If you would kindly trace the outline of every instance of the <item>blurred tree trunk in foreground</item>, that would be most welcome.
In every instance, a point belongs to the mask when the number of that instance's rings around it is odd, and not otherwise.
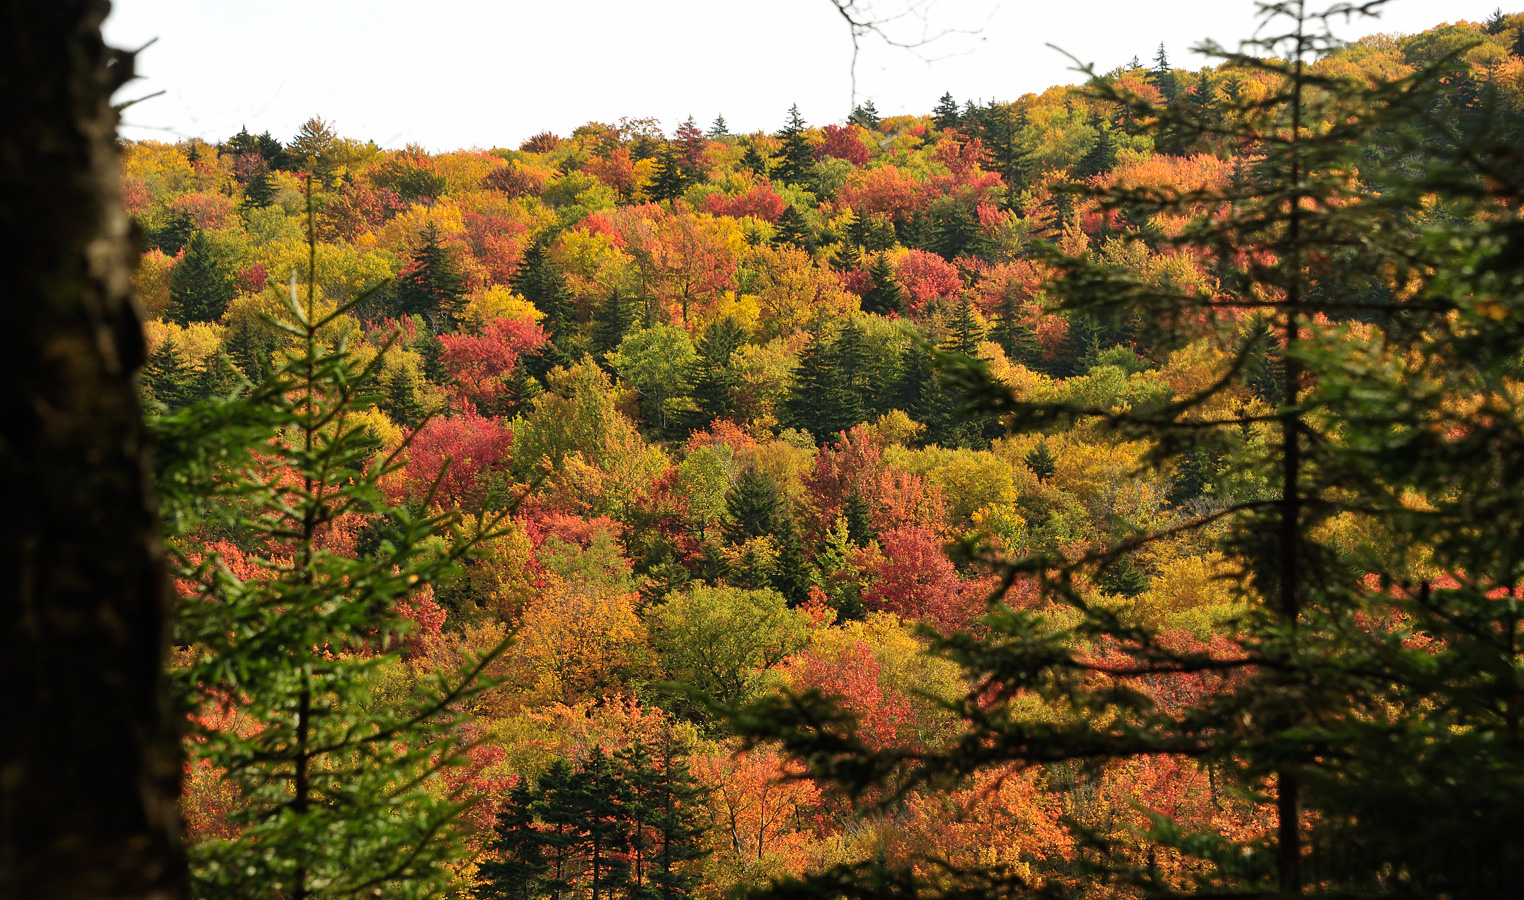
[[[10,898],[170,898],[182,895],[176,804],[180,757],[160,688],[168,593],[144,450],[144,428],[132,378],[145,356],[140,324],[128,294],[137,251],[118,195],[117,116],[108,98],[131,74],[131,56],[106,48],[99,29],[110,7],[104,0],[0,0],[0,94],[9,110],[0,138],[0,247],[4,247],[6,348],[0,355],[0,544],[0,839],[0,896]]]

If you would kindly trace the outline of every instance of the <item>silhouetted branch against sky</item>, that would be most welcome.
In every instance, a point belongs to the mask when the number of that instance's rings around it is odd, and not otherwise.
[[[947,17],[938,15],[939,0],[829,0],[848,25],[852,46],[850,73],[851,93],[851,108],[857,105],[857,67],[863,40],[874,38],[891,47],[908,51],[928,64],[937,60],[970,52],[969,48],[953,50],[949,39],[978,37],[994,14],[993,8],[977,26],[961,25],[943,21]],[[935,56],[926,55],[934,46],[941,52]]]

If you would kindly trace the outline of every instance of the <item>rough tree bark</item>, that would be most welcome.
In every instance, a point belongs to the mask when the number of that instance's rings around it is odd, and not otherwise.
[[[177,833],[178,750],[160,688],[168,594],[144,453],[142,418],[131,378],[145,357],[140,322],[130,300],[130,277],[138,252],[117,192],[116,116],[109,95],[131,75],[132,57],[105,47],[99,29],[110,5],[103,0],[0,0],[0,94],[8,111],[0,135],[0,243],[5,350],[0,353],[0,755],[0,898],[175,898],[183,893]]]

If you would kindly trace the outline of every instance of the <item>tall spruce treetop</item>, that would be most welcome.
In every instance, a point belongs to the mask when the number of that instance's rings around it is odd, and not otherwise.
[[[413,251],[409,262],[397,279],[395,291],[396,308],[403,315],[422,317],[436,333],[451,330],[460,302],[465,294],[465,281],[455,262],[441,242],[438,227],[430,221],[421,232],[418,244]]]
[[[871,99],[855,107],[848,119],[850,123],[859,125],[870,130],[877,130],[880,123],[880,115]]]
[[[1513,398],[1524,335],[1517,312],[1524,271],[1523,189],[1505,161],[1513,151],[1490,135],[1460,140],[1430,116],[1456,63],[1450,57],[1386,83],[1315,64],[1338,45],[1329,28],[1351,11],[1343,3],[1316,14],[1299,2],[1263,3],[1261,35],[1237,53],[1207,44],[1224,69],[1272,79],[1269,96],[1237,105],[1216,136],[1255,159],[1240,182],[1188,195],[1151,187],[1097,189],[1101,209],[1140,208],[1190,220],[1164,247],[1215,259],[1219,291],[1190,296],[1098,258],[1050,252],[1051,288],[1071,315],[1136,317],[1138,346],[1158,353],[1189,345],[1220,347],[1217,371],[1196,390],[1119,411],[1016,399],[976,363],[950,368],[976,405],[1028,430],[1081,421],[1125,440],[1146,441],[1161,472],[1204,449],[1215,462],[1215,503],[1172,509],[1162,522],[1121,523],[1108,544],[1077,556],[1046,552],[1008,564],[1007,578],[1031,577],[1052,609],[994,607],[981,635],[950,635],[934,643],[977,686],[955,708],[966,730],[937,750],[909,752],[868,747],[834,706],[813,697],[766,698],[733,721],[744,735],[781,738],[811,769],[855,791],[888,784],[887,797],[961,781],[984,769],[1167,756],[1269,809],[1269,833],[1257,839],[1226,831],[1195,832],[1156,809],[1142,847],[1124,847],[1096,834],[1091,882],[1121,895],[1490,897],[1509,892],[1524,873],[1524,708],[1520,699],[1524,513],[1515,500],[1524,487],[1524,413]],[[1092,599],[1099,581],[1139,583],[1127,567],[1141,549],[1186,535],[1216,547],[1229,564],[1240,610],[1224,645],[1188,640]],[[822,897],[1051,896],[1065,893],[1065,873],[976,867],[927,875],[865,862],[777,888],[774,895]],[[1195,113],[1184,105],[1160,106],[1096,77],[1091,92],[1166,128]],[[1268,348],[1278,359],[1279,397],[1262,401],[1251,359]],[[1180,877],[1153,863],[1161,851],[1192,861]],[[1058,717],[1025,713],[1035,701],[1050,704]],[[1160,701],[1184,689],[1195,698],[1188,705]],[[1344,540],[1349,521],[1372,540]]]
[[[960,121],[960,112],[958,104],[950,92],[945,92],[933,110],[933,123],[938,129],[947,130],[956,128]]]
[[[729,137],[730,135],[727,122],[722,114],[717,114],[707,133],[708,137],[715,139]]]
[[[182,323],[218,321],[236,294],[235,266],[210,235],[203,231],[195,231],[186,243],[184,255],[172,271],[170,282],[171,312],[174,319]]]
[[[1165,45],[1161,42],[1156,52],[1155,63],[1147,78],[1160,92],[1166,102],[1173,102],[1179,94],[1178,84],[1172,67],[1169,61]]]
[[[790,108],[788,121],[778,135],[782,143],[776,173],[777,178],[787,184],[808,185],[813,175],[814,165],[814,150],[808,138],[807,127],[796,104]]]

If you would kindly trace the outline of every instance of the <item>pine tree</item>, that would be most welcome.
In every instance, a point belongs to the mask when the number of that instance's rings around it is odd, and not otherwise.
[[[1052,453],[1045,439],[1025,455],[1022,462],[1037,478],[1041,483],[1051,478],[1056,471],[1057,459]]]
[[[1487,35],[1500,35],[1507,27],[1507,18],[1499,6],[1493,12],[1484,23],[1483,30]]]
[[[788,122],[778,135],[782,143],[776,177],[786,184],[795,184],[807,187],[812,184],[814,167],[814,149],[808,140],[807,129],[796,104],[790,108]]]
[[[179,254],[197,232],[196,226],[186,213],[174,213],[163,227],[153,230],[148,237],[147,244],[150,249],[157,249],[166,255],[171,256]]]
[[[197,231],[188,241],[184,255],[171,271],[170,282],[171,312],[175,320],[182,323],[210,322],[219,320],[236,293],[234,266],[206,233]]]
[[[851,123],[859,125],[871,131],[876,131],[880,123],[880,116],[872,100],[868,100],[854,108],[848,120]]]
[[[421,317],[433,333],[453,330],[456,316],[465,293],[465,281],[456,264],[442,244],[438,227],[431,222],[420,233],[419,243],[412,253],[408,264],[396,280],[395,301],[397,311],[402,315]]]
[[[685,753],[669,729],[663,729],[653,749],[638,741],[619,754],[618,759],[631,790],[630,821],[632,827],[635,871],[631,896],[643,900],[689,900],[698,881],[686,866],[709,855],[706,840],[708,832],[705,804],[709,791],[691,774]]]
[[[443,891],[453,864],[464,856],[460,806],[443,783],[446,772],[460,765],[458,708],[480,691],[478,662],[381,690],[381,666],[395,665],[410,625],[398,612],[399,602],[417,602],[419,587],[436,583],[472,552],[493,520],[471,525],[455,513],[397,515],[381,486],[398,468],[378,461],[367,429],[351,424],[366,407],[380,359],[362,364],[341,340],[332,339],[316,301],[316,272],[307,272],[304,291],[294,290],[282,330],[294,340],[271,374],[252,390],[157,422],[158,485],[176,557],[176,577],[193,586],[178,598],[172,640],[197,652],[167,672],[178,710],[204,710],[237,697],[238,726],[196,717],[187,719],[189,765],[222,772],[230,826],[227,837],[200,840],[187,848],[195,896],[354,896],[378,891],[396,897],[434,896]],[[382,515],[400,523],[396,537],[379,557],[351,557],[325,539],[326,524],[347,515]],[[237,551],[204,546],[201,529],[236,534],[259,554],[289,553],[285,562],[265,562],[251,552],[240,578],[226,573],[246,560],[219,558]],[[208,497],[238,497],[238,503],[208,503]],[[317,248],[309,215],[309,249]]]
[[[932,233],[928,248],[950,262],[960,257],[987,259],[995,246],[987,235],[973,208],[963,203],[948,202],[937,205],[932,217]]]
[[[730,135],[726,121],[722,115],[717,115],[708,131],[707,136],[713,139],[719,139],[731,136]]]
[[[1035,360],[1038,350],[1035,331],[1027,320],[1018,294],[1012,290],[1006,290],[1001,296],[995,324],[988,336],[1005,352],[1007,359],[1014,363],[1027,364]]]
[[[737,406],[737,394],[741,384],[740,376],[732,367],[732,358],[745,342],[745,331],[737,322],[728,318],[709,325],[695,347],[698,357],[698,367],[694,382],[693,397],[696,407],[694,428],[704,428],[717,419],[729,419],[734,416]]]
[[[564,277],[549,256],[547,239],[543,237],[530,244],[511,282],[512,289],[534,305],[544,316],[541,325],[551,340],[530,361],[530,374],[541,377],[557,366],[570,366],[577,358],[575,345],[576,325],[573,315],[571,294]]]
[[[748,466],[742,472],[726,499],[726,520],[723,527],[723,533],[727,543],[740,544],[749,539],[771,535],[777,527],[780,514],[780,498],[777,489],[765,473],[755,466]]]
[[[832,420],[825,423],[828,435],[817,435],[823,438],[845,431],[866,420],[872,391],[868,358],[861,329],[855,320],[849,319],[831,343],[827,355],[828,388],[823,400]]]
[[[680,197],[686,188],[689,180],[687,175],[683,170],[679,159],[671,144],[662,147],[657,156],[657,167],[649,189],[650,198],[659,201],[669,201]]]
[[[606,356],[616,349],[635,325],[637,303],[625,297],[619,288],[615,287],[598,305],[593,316],[590,346],[595,358],[607,369]]]
[[[786,207],[775,223],[774,242],[778,244],[790,244],[807,251],[813,249],[813,241],[808,223],[796,208],[791,205]]]
[[[1109,172],[1116,165],[1116,150],[1109,126],[1104,124],[1097,118],[1093,123],[1096,133],[1096,139],[1081,159],[1075,164],[1074,177],[1084,179]]]
[[[227,352],[215,352],[205,362],[204,368],[195,380],[192,392],[193,400],[200,401],[215,398],[228,398],[236,391],[247,385],[248,381],[235,365]]]
[[[835,416],[825,407],[829,400],[831,377],[827,339],[822,322],[818,318],[811,326],[807,343],[801,350],[785,406],[791,426],[808,432],[819,442],[827,442],[835,436],[830,429],[835,423]]]
[[[610,898],[626,889],[629,875],[625,854],[630,850],[631,834],[627,817],[630,790],[616,763],[601,747],[594,746],[584,764],[573,795],[582,815],[580,826],[587,869],[587,895],[589,899]]]
[[[244,184],[244,193],[243,208],[248,209],[260,209],[267,208],[272,205],[274,198],[274,185],[267,168],[262,163]]]
[[[852,543],[861,547],[867,546],[870,542],[877,539],[877,534],[872,525],[873,510],[871,505],[861,492],[854,490],[846,497],[843,507],[843,514],[848,536]]]
[[[392,372],[390,377],[385,381],[386,393],[382,408],[392,421],[408,429],[415,429],[422,424],[427,415],[427,411],[421,399],[421,380],[417,371],[411,365],[399,365]]]
[[[1165,45],[1161,42],[1156,52],[1155,65],[1149,74],[1148,79],[1160,92],[1166,103],[1173,103],[1178,97],[1179,92],[1177,79],[1167,57]]]
[[[946,92],[940,99],[933,111],[933,123],[937,128],[945,131],[957,128],[960,121],[959,107],[951,92]]]
[[[778,549],[778,559],[770,579],[772,587],[785,597],[791,606],[797,606],[806,602],[809,597],[810,589],[818,584],[817,573],[809,561],[794,517],[786,511],[781,511],[772,534]]]
[[[905,311],[903,291],[898,282],[887,254],[880,253],[874,260],[869,269],[871,287],[863,296],[861,305],[864,312],[882,315],[903,315]]]
[[[195,374],[190,367],[183,350],[175,340],[165,338],[153,350],[139,375],[140,386],[146,398],[161,404],[172,411],[187,405],[193,399]]]
[[[510,789],[506,801],[495,822],[494,838],[487,846],[492,855],[479,865],[478,875],[488,896],[500,900],[540,900],[550,866],[546,858],[546,841],[536,822],[536,796],[527,779],[522,779]]]
[[[770,178],[771,167],[768,156],[763,153],[755,140],[748,140],[742,160],[742,165],[763,179]]]

